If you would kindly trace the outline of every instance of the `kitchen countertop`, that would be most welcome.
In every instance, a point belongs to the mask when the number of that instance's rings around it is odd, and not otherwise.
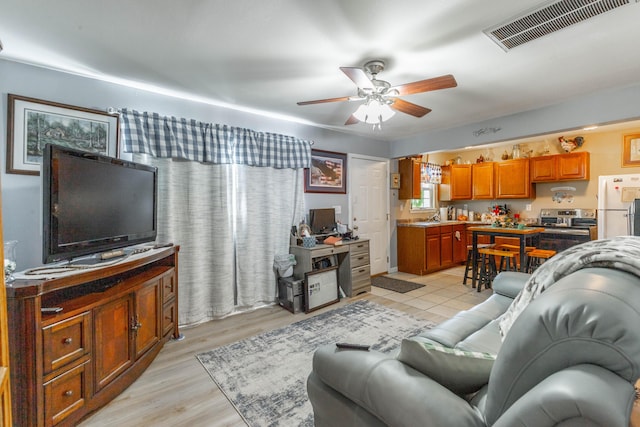
[[[491,225],[478,221],[466,221],[448,220],[446,221],[425,221],[403,222],[397,222],[397,227],[411,227],[424,228],[441,226],[462,224],[473,225]]]

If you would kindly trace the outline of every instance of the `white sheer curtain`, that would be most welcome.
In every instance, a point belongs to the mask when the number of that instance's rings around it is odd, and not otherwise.
[[[237,304],[242,307],[250,307],[260,302],[267,303],[273,302],[277,296],[275,272],[272,267],[275,254],[289,254],[289,237],[292,224],[298,224],[304,212],[303,199],[303,169],[279,169],[236,165],[236,208],[234,217],[236,232],[236,256]]]
[[[159,191],[158,218],[159,240],[180,244],[179,287],[179,324],[184,325],[196,324],[240,311],[273,303],[276,298],[276,276],[273,266],[274,255],[288,252],[290,227],[303,216],[303,169],[279,169],[232,164],[204,164],[196,162],[152,157],[148,155],[134,154],[133,160],[158,167]]]
[[[121,141],[124,152],[133,154],[133,160],[158,167],[159,185],[158,218],[159,240],[180,245],[179,288],[179,324],[191,325],[274,302],[276,298],[276,275],[273,263],[275,255],[288,253],[290,226],[298,223],[303,214],[303,169],[311,165],[311,142],[289,136],[144,112],[121,109]]]

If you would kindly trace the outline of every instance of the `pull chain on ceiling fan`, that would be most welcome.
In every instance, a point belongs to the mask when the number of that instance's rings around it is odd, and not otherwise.
[[[361,122],[372,124],[379,129],[382,123],[392,117],[397,111],[417,117],[422,117],[432,110],[409,102],[397,97],[401,96],[454,87],[458,85],[453,75],[446,75],[396,86],[392,86],[387,81],[377,79],[378,73],[384,70],[385,62],[378,60],[366,62],[363,68],[353,67],[340,67],[341,71],[357,85],[357,95],[308,101],[298,102],[297,105],[307,105],[334,102],[351,101],[364,101],[352,115],[346,120],[345,125],[349,125]]]

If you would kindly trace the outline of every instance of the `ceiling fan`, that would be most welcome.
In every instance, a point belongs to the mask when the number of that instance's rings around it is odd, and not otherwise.
[[[379,127],[382,122],[388,120],[397,111],[417,117],[422,117],[432,110],[400,99],[399,96],[407,95],[454,87],[458,85],[453,75],[446,75],[396,86],[392,86],[389,82],[377,79],[377,74],[386,68],[384,61],[374,60],[366,63],[363,68],[353,67],[339,67],[357,86],[357,95],[307,101],[297,102],[298,105],[305,105],[346,101],[364,101],[352,115],[346,120],[345,125],[349,125],[361,122],[371,123]]]

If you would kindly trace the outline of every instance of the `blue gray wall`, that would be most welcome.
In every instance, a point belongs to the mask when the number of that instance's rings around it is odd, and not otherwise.
[[[7,94],[9,93],[73,105],[104,110],[110,107],[134,109],[144,111],[248,128],[258,131],[279,133],[314,141],[314,148],[332,151],[356,153],[389,158],[389,145],[385,142],[358,137],[352,137],[346,134],[202,103],[175,98],[98,80],[0,59],[0,135],[7,135]],[[6,144],[3,144],[0,154],[2,193],[2,210],[5,240],[18,240],[18,271],[41,264],[40,177],[11,174],[6,174]],[[308,195],[307,208],[341,205],[343,213],[348,211],[348,200],[346,195]]]
[[[418,153],[451,150],[471,145],[499,142],[579,128],[591,124],[603,124],[640,118],[640,84],[624,88],[602,91],[575,98],[556,105],[445,130],[435,130],[391,143],[352,136],[342,133],[183,99],[157,94],[134,88],[0,59],[0,135],[6,135],[7,97],[9,93],[102,110],[125,107],[145,111],[249,128],[254,130],[286,134],[315,141],[317,149],[352,153],[384,158],[396,158]],[[6,174],[6,146],[0,149],[0,167],[2,171],[2,207],[5,240],[18,240],[18,270],[41,265],[40,206],[40,177]],[[347,222],[348,195],[306,194],[305,201],[307,208],[341,206],[343,222]],[[392,270],[396,265],[395,218],[391,217],[390,265]],[[392,192],[390,199],[392,207],[398,201]],[[488,129],[501,129],[496,132],[477,132]],[[391,172],[397,168],[396,162],[391,162]]]

